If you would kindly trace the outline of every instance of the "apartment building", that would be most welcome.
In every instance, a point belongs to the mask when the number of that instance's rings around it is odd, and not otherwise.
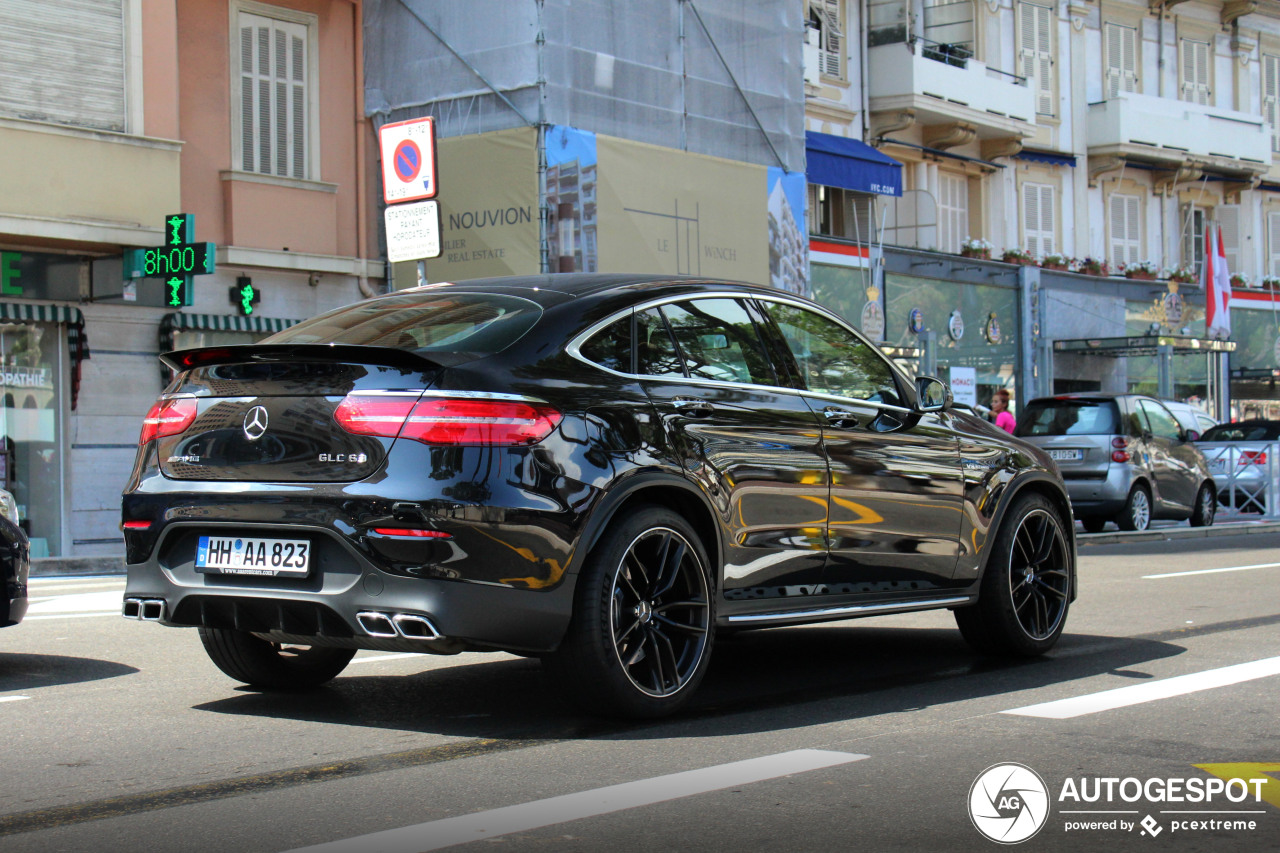
[[[36,557],[77,560],[120,555],[119,495],[132,467],[141,419],[167,379],[156,356],[169,348],[250,341],[325,309],[357,300],[384,287],[376,229],[368,205],[374,178],[373,137],[363,113],[360,0],[8,0],[0,8],[0,156],[7,165],[0,177],[0,347],[4,362],[0,477],[15,496]],[[132,277],[133,250],[166,247],[176,234],[190,248],[212,242],[214,272],[191,276],[189,304],[170,305],[175,290],[164,277]],[[172,216],[189,215],[174,232]]]

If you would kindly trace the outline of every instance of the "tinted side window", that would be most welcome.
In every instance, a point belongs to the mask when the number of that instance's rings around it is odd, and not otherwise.
[[[636,325],[637,372],[641,375],[675,377],[686,377],[675,347],[671,339],[665,322],[656,308],[635,315]]]
[[[1177,441],[1181,439],[1181,430],[1175,418],[1162,406],[1152,401],[1144,400],[1138,400],[1138,406],[1144,415],[1153,435]]]
[[[600,331],[581,347],[580,352],[583,357],[599,365],[621,373],[633,373],[632,356],[632,317],[628,315]]]
[[[710,380],[773,385],[777,383],[758,330],[744,306],[736,300],[721,298],[691,300],[663,306],[662,311],[669,324],[691,376]]]
[[[896,381],[891,368],[879,353],[843,327],[826,317],[803,308],[780,303],[763,302],[765,309],[778,327],[791,350],[806,388],[812,391],[896,405],[902,405]]]
[[[1016,436],[1103,435],[1117,433],[1119,417],[1114,403],[1105,401],[1071,400],[1033,400],[1018,419]]]

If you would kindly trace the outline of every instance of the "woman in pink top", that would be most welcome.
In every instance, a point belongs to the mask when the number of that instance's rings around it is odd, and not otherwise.
[[[1010,394],[1006,389],[1000,388],[993,393],[991,409],[994,415],[994,421],[996,426],[1011,434],[1013,433],[1016,425],[1015,418],[1009,411]]]

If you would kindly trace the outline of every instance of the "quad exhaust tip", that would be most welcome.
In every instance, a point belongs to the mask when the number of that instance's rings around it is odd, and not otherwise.
[[[370,636],[380,638],[400,638],[425,641],[441,639],[442,636],[427,617],[417,614],[401,613],[395,614],[371,611],[365,611],[357,613],[357,620],[364,631]]]
[[[133,598],[125,598],[123,604],[122,617],[144,621],[153,621],[158,622],[163,620],[166,608],[165,599]]]

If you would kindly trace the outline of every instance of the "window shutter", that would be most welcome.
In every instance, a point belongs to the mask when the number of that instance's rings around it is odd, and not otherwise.
[[[1280,152],[1280,57],[1272,55],[1263,55],[1263,86],[1262,91],[1263,113],[1272,133],[1272,152]]]
[[[1191,266],[1198,276],[1204,259],[1204,241],[1205,213],[1203,209],[1189,204],[1180,205],[1180,218],[1183,245],[1182,258],[1183,263]]]
[[[822,8],[824,19],[821,71],[825,75],[840,79],[844,78],[843,18],[841,0],[822,0]]]
[[[1267,216],[1268,234],[1268,272],[1270,276],[1280,277],[1280,212],[1269,212]]]
[[[1108,212],[1110,239],[1110,257],[1113,261],[1127,265],[1143,260],[1141,252],[1141,200],[1140,196],[1114,193],[1109,197]]]
[[[1204,42],[1182,39],[1182,99],[1188,101],[1208,106],[1210,100],[1209,77],[1210,44]]]
[[[1054,210],[1054,186],[1025,183],[1022,190],[1023,208],[1023,228],[1025,248],[1033,255],[1039,258],[1055,253]]]
[[[1119,92],[1137,92],[1137,29],[1109,23],[1104,26],[1104,31],[1107,98],[1115,98]]]
[[[117,132],[127,132],[124,7],[122,2],[58,3],[55,11],[47,0],[1,0],[0,11],[0,115]]]
[[[1052,45],[1052,30],[1053,12],[1050,8],[1022,2],[1019,6],[1019,36],[1021,44],[1019,53],[1022,76],[1036,79],[1037,97],[1037,113],[1043,115],[1055,115]]]
[[[968,180],[963,176],[940,173],[938,177],[939,195],[937,202],[939,230],[939,241],[938,250],[946,252],[959,252],[961,242],[968,233],[967,207],[968,203]]]
[[[239,143],[242,170],[295,178],[309,178],[307,158],[307,42],[305,26],[242,12],[240,18],[241,81],[240,90],[241,139]]]
[[[1227,268],[1230,273],[1241,272],[1241,225],[1240,209],[1239,205],[1220,205],[1215,212],[1217,223],[1221,229],[1225,258],[1227,262]]]

